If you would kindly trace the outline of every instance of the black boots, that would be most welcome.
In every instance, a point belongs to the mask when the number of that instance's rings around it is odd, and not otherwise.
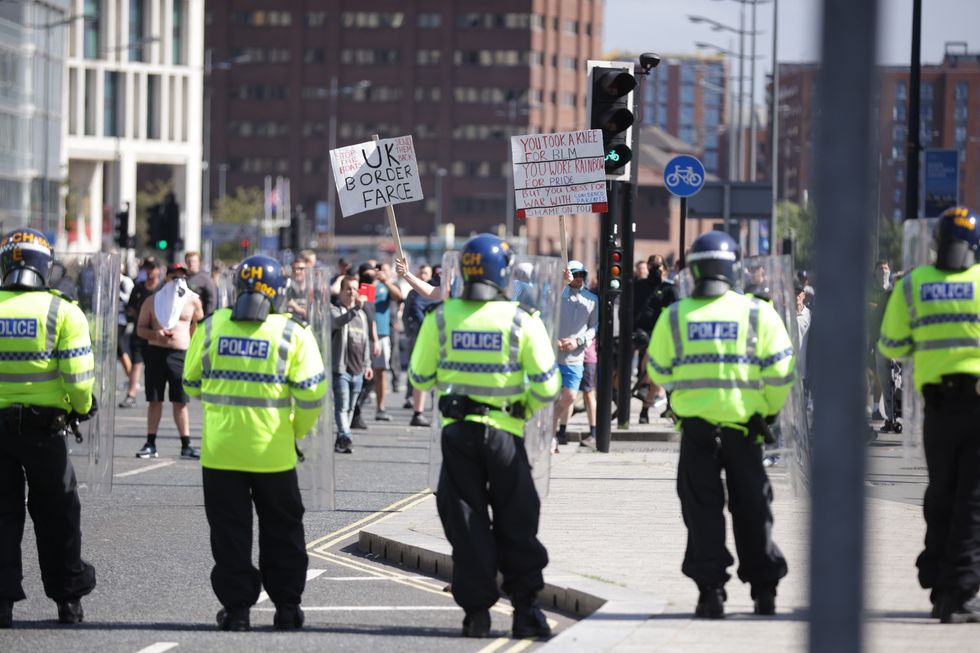
[[[278,630],[297,630],[303,627],[305,619],[304,614],[300,606],[296,604],[277,604],[274,619],[274,627]]]
[[[719,619],[724,617],[724,603],[727,599],[727,595],[723,587],[710,587],[701,589],[695,611],[695,616],[699,618],[714,619]]]
[[[980,623],[980,597],[976,596],[963,600],[951,594],[944,594],[935,606],[934,611],[942,623],[947,624]]]
[[[513,610],[512,637],[516,639],[532,638],[537,639],[545,639],[551,636],[551,629],[543,612],[535,604],[534,597],[512,597]]]
[[[775,586],[765,586],[761,587],[753,587],[752,592],[752,597],[754,600],[754,614],[762,616],[771,616],[775,614],[776,610],[775,602],[776,594],[776,590]]]
[[[250,631],[250,610],[247,608],[223,608],[218,612],[216,617],[218,628],[224,631]]]
[[[84,616],[82,607],[79,600],[61,602],[57,603],[58,611],[58,622],[62,624],[77,624],[82,622]]]
[[[463,621],[462,636],[472,638],[483,638],[489,636],[491,624],[491,618],[488,610],[472,612],[467,613]]]
[[[0,629],[8,629],[12,627],[12,615],[13,601],[5,599],[0,599]]]

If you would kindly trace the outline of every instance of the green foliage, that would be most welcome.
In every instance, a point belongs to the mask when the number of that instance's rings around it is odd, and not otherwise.
[[[261,219],[264,209],[264,200],[262,190],[256,187],[238,187],[232,195],[227,195],[216,202],[213,214],[214,223],[239,224],[252,224],[257,220]]]
[[[802,205],[787,201],[782,201],[777,206],[777,238],[779,242],[788,237],[793,238],[794,266],[796,270],[812,270],[815,260],[815,244],[816,210],[812,204]]]

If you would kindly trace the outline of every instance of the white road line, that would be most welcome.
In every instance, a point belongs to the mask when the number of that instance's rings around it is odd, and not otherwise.
[[[139,653],[163,653],[178,646],[178,643],[170,642],[157,642],[136,652]]]
[[[339,612],[344,611],[357,612],[380,611],[462,611],[458,606],[393,606],[389,605],[385,606],[309,606],[303,605],[302,608],[305,612],[317,611],[326,612]],[[269,612],[273,612],[276,608],[253,608],[256,610]]]
[[[309,581],[314,579],[325,573],[326,569],[307,569],[306,580]],[[269,599],[268,594],[264,591],[262,591],[259,596],[257,600],[256,604],[263,602]]]
[[[158,469],[175,464],[176,461],[170,460],[143,467],[133,470],[125,472],[114,474],[114,478],[119,478],[126,477]]]

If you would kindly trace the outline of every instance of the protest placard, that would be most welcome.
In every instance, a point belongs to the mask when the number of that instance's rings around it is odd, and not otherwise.
[[[395,138],[377,140],[331,150],[330,155],[333,174],[343,216],[348,217],[357,213],[400,203],[423,200],[412,137],[408,135]]]
[[[519,218],[557,216],[579,213],[606,212],[607,206],[603,142],[600,129],[548,134],[532,134],[512,137],[511,142],[516,213]]]

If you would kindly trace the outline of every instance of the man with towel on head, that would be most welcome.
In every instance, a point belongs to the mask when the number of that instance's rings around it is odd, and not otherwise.
[[[147,441],[135,456],[142,458],[157,458],[156,435],[161,418],[164,395],[169,383],[169,399],[173,407],[173,416],[181,442],[180,458],[199,459],[198,451],[190,445],[190,426],[187,405],[189,398],[183,389],[182,380],[185,354],[197,322],[204,318],[203,306],[198,295],[189,289],[187,282],[187,269],[181,264],[170,264],[167,269],[166,283],[153,295],[152,300],[143,302],[137,324],[137,335],[149,341],[145,356],[145,383],[148,406],[147,419]]]

